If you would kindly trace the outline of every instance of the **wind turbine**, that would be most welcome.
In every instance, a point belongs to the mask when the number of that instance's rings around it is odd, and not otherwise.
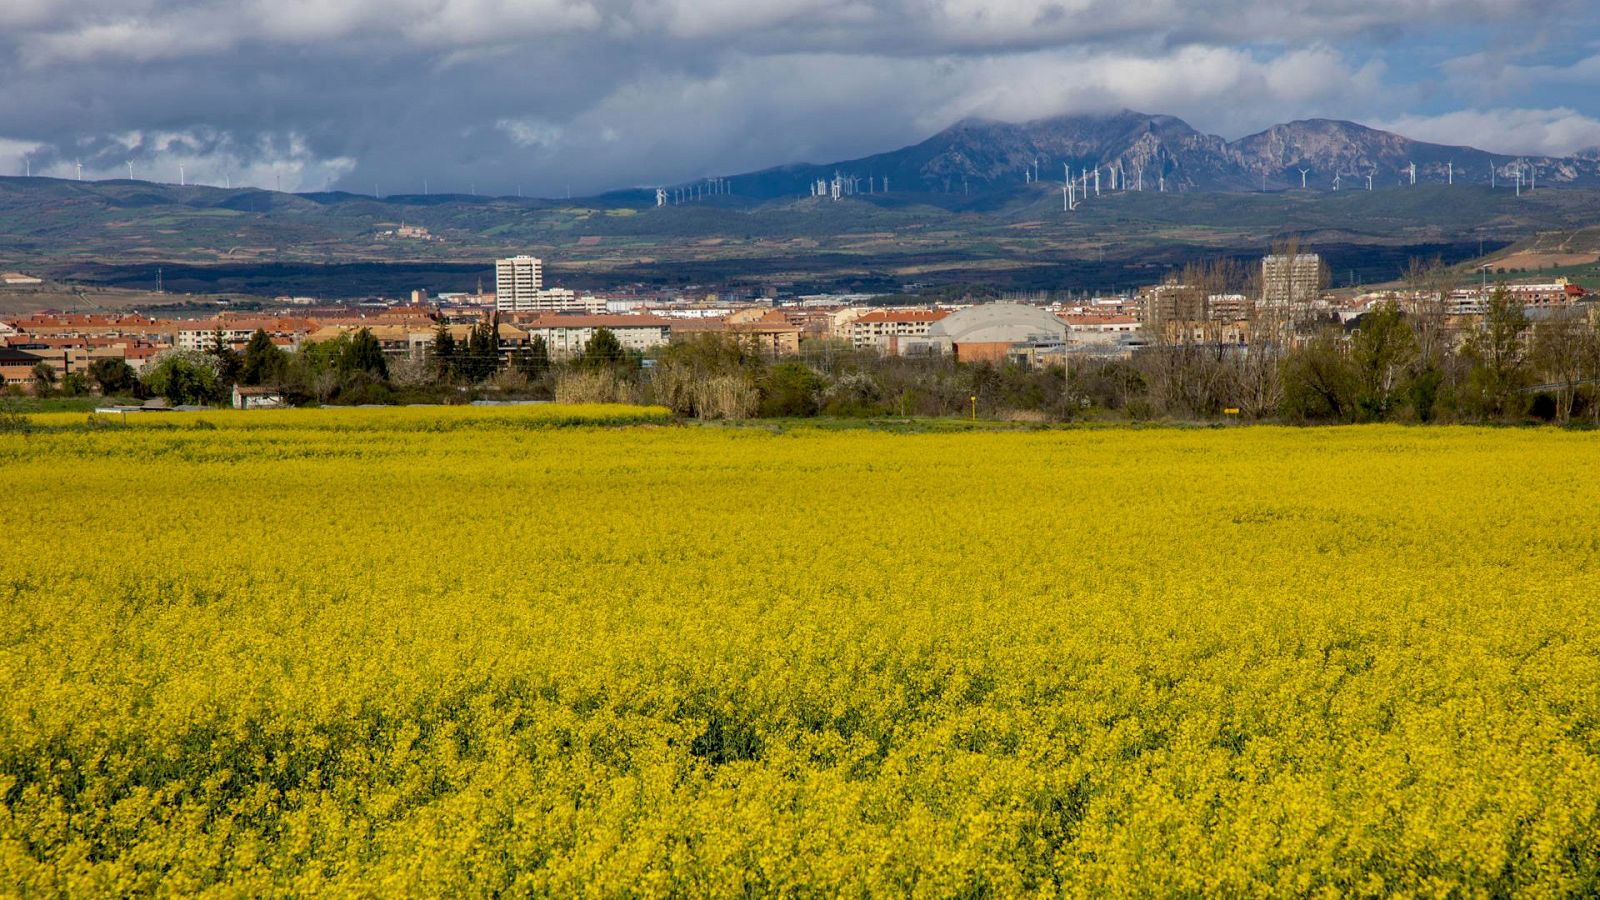
[[[134,167],[132,161],[127,162],[128,176],[130,181],[134,180]]]
[[[181,163],[178,168],[179,168],[180,180],[180,187],[186,186],[185,170],[183,165]]]
[[[1453,185],[1453,161],[1447,162],[1447,185]]]
[[[1339,191],[1341,182],[1341,175],[1336,172],[1332,183],[1334,192]]]
[[[1370,193],[1373,189],[1373,175],[1369,173],[1366,177],[1367,181],[1367,188]]]
[[[1414,186],[1416,183],[1416,165],[1414,162],[1410,162],[1408,166],[1409,178],[1410,185]]]
[[[81,159],[75,162],[76,166],[77,180],[81,182],[82,180],[82,170]]]
[[[1303,190],[1307,188],[1307,179],[1310,169],[1298,169],[1298,170],[1302,176],[1302,188]]]

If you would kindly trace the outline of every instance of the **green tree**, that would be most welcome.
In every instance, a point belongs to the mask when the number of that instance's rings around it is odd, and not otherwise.
[[[58,382],[59,378],[58,373],[54,366],[47,362],[42,360],[33,366],[31,371],[36,395],[41,397],[50,395]]]
[[[61,378],[59,391],[63,396],[72,397],[79,397],[88,395],[90,391],[90,380],[83,372],[69,372]]]
[[[374,335],[365,327],[351,335],[338,361],[338,367],[343,374],[365,373],[381,381],[387,379],[388,375],[387,361],[380,344]]]
[[[219,326],[213,333],[210,354],[217,359],[217,368],[219,381],[225,388],[238,382],[242,363],[242,357],[226,343],[226,335]]]
[[[240,383],[247,385],[259,385],[275,383],[282,378],[287,366],[287,355],[273,343],[272,339],[264,330],[258,329],[252,336],[245,349],[239,374]]]
[[[137,374],[125,360],[111,357],[103,357],[93,361],[88,370],[89,376],[104,396],[130,393],[136,389],[138,382]]]
[[[761,398],[759,412],[762,417],[807,417],[816,415],[820,408],[822,394],[826,386],[824,378],[802,362],[790,361],[776,364],[769,369],[760,384]]]
[[[342,334],[334,340],[304,343],[288,358],[284,373],[279,385],[292,403],[327,402],[339,391],[345,376],[341,369],[350,345],[349,334]]]
[[[435,331],[433,343],[429,354],[435,376],[438,380],[445,381],[458,375],[457,343],[446,323],[441,321]]]
[[[498,313],[492,319],[484,320],[474,326],[467,339],[465,357],[459,367],[461,374],[473,383],[481,382],[493,376],[499,367],[499,355],[500,347]]]
[[[1530,324],[1522,305],[1501,284],[1495,288],[1486,306],[1481,327],[1466,342],[1463,354],[1470,367],[1467,378],[1467,399],[1470,410],[1486,418],[1500,418],[1520,415],[1525,409],[1526,403],[1522,391],[1533,382],[1527,356],[1528,347],[1524,336]]]
[[[527,346],[517,353],[515,364],[518,371],[531,381],[543,377],[552,367],[547,343],[542,336],[535,335],[530,340]]]
[[[1437,415],[1441,391],[1444,386],[1445,374],[1440,365],[1432,359],[1423,358],[1409,377],[1407,388],[1407,395],[1413,412],[1419,422],[1426,423],[1434,421]]]
[[[1282,366],[1282,411],[1286,418],[1301,421],[1343,421],[1352,418],[1356,409],[1355,398],[1358,392],[1357,379],[1341,345],[1340,335],[1334,329],[1324,329],[1303,346],[1294,349],[1285,355]]]
[[[627,354],[620,341],[612,331],[603,327],[595,330],[587,342],[581,355],[577,361],[578,367],[591,370],[610,369],[620,368],[628,359]]]
[[[1359,327],[1351,337],[1349,359],[1355,381],[1354,416],[1366,421],[1385,421],[1405,397],[1405,376],[1418,355],[1415,335],[1396,302],[1388,301],[1362,316]]]
[[[155,359],[145,377],[145,383],[151,393],[164,397],[174,405],[204,404],[219,401],[225,389],[219,376],[216,358],[209,354],[184,351],[171,351]]]
[[[754,413],[759,402],[758,383],[765,370],[765,362],[752,346],[730,334],[703,333],[677,340],[661,350],[650,380],[656,400],[682,415],[706,418],[745,417]],[[586,351],[585,362],[588,367],[604,369],[609,355],[622,351],[618,343],[614,348],[598,347],[591,363]]]

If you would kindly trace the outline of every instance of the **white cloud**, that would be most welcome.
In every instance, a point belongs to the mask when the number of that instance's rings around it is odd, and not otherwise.
[[[502,118],[495,123],[495,127],[506,134],[519,146],[527,148],[537,148],[548,151],[557,148],[565,129],[554,123],[533,117],[519,119],[513,118]]]
[[[1493,114],[1517,132],[1500,139],[1524,147],[1594,143],[1581,90],[1539,96],[1527,84],[1597,84],[1600,57],[1556,67],[1527,64],[1532,57],[1460,57],[1437,83],[1414,74],[1421,64],[1395,55],[1423,46],[1469,50],[1477,35],[1451,23],[1492,24],[1502,45],[1532,30],[1574,23],[1594,0],[644,0],[0,0],[0,118],[11,137],[49,145],[34,160],[84,158],[112,173],[129,154],[142,159],[151,144],[122,149],[114,137],[157,127],[190,137],[183,147],[196,164],[209,154],[242,171],[262,160],[293,160],[304,186],[319,186],[359,161],[358,181],[456,183],[592,188],[866,154],[917,141],[965,116],[1018,120],[1126,107],[1181,116],[1203,130],[1234,138],[1282,120],[1320,116],[1370,120],[1449,108],[1457,96],[1491,112],[1415,118],[1420,127],[1482,135],[1464,116]],[[1500,96],[1463,91],[1458,85],[1473,65],[1503,86]],[[1386,45],[1394,65],[1368,62]],[[291,152],[282,135],[299,135],[300,151]],[[1542,109],[1510,121],[1504,110]]]
[[[1352,67],[1326,47],[1277,56],[1221,47],[1186,47],[1157,55],[1056,50],[1007,55],[938,58],[870,57],[838,53],[800,53],[771,56],[735,55],[704,74],[651,72],[631,80],[570,119],[559,122],[543,116],[500,118],[495,129],[539,158],[541,167],[589,173],[612,184],[669,182],[793,162],[820,162],[866,155],[917,141],[961,118],[972,116],[1012,121],[1127,108],[1186,116],[1198,126],[1233,138],[1305,111],[1309,103],[1322,113],[1351,112],[1382,90],[1377,66]],[[1226,98],[1225,112],[1218,114],[1218,98]]]
[[[1275,56],[1222,46],[1188,46],[1164,53],[1145,55],[1128,52],[1043,51],[1029,54],[991,57],[954,64],[944,76],[952,96],[946,103],[930,105],[927,125],[971,115],[1017,122],[1069,113],[1132,109],[1185,116],[1197,127],[1234,137],[1283,119],[1312,115],[1349,115],[1364,108],[1383,92],[1381,63],[1353,67],[1331,48],[1320,46]]]
[[[11,175],[22,175],[28,173],[27,158],[43,149],[45,145],[39,143],[0,137],[0,174]],[[42,171],[36,174],[45,174]]]
[[[23,153],[33,158],[32,174],[75,179],[80,161],[84,179],[119,179],[129,177],[128,163],[133,163],[133,178],[151,182],[241,186],[248,185],[297,191],[327,190],[357,168],[355,158],[318,155],[303,134],[288,132],[242,141],[229,134],[205,128],[180,131],[135,130],[109,134],[68,152],[55,151],[42,144],[0,140],[0,171],[4,171],[8,155],[15,153],[19,170]]]
[[[232,43],[226,31],[201,27],[190,29],[172,27],[164,23],[131,19],[123,19],[86,25],[72,30],[44,34],[24,48],[24,58],[35,66],[116,58],[138,62],[211,54],[227,49]]]
[[[566,34],[594,32],[647,52],[664,41],[695,42],[717,38],[738,39],[785,52],[846,50],[921,55],[976,50],[1027,50],[1115,39],[1176,43],[1297,42],[1338,39],[1385,29],[1411,29],[1419,22],[1510,22],[1585,10],[1587,0],[1208,0],[802,0],[241,0],[8,0],[0,5],[0,20],[36,64],[109,56],[139,60],[212,53],[257,42],[299,45],[396,39],[434,50],[526,44],[536,53],[539,43]]]
[[[1563,156],[1600,145],[1600,120],[1569,108],[1536,109],[1499,108],[1482,110],[1465,110],[1433,116],[1403,116],[1380,122],[1376,126],[1419,140],[1452,145],[1463,145],[1505,154]]]

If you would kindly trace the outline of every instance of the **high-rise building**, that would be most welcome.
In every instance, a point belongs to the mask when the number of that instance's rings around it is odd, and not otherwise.
[[[1142,323],[1153,329],[1172,323],[1191,323],[1207,321],[1206,295],[1204,290],[1195,286],[1171,281],[1142,288],[1138,291],[1139,313]]]
[[[543,289],[543,265],[541,259],[526,254],[497,260],[496,265],[496,308],[501,311],[530,310],[535,308],[539,294]]]
[[[1262,305],[1268,309],[1295,310],[1308,308],[1319,299],[1322,283],[1322,261],[1316,253],[1269,254],[1262,260]]]

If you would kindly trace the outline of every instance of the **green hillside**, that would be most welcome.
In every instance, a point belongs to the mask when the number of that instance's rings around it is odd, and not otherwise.
[[[346,296],[411,289],[471,289],[494,257],[518,251],[544,255],[558,281],[585,288],[636,280],[656,284],[781,282],[826,288],[886,290],[907,282],[978,281],[1014,288],[1096,290],[1142,283],[1199,256],[1255,254],[1291,234],[1324,251],[1344,280],[1380,281],[1395,277],[1411,256],[1441,256],[1452,262],[1555,235],[1587,234],[1600,208],[1600,192],[1583,189],[1543,190],[1522,196],[1485,187],[1428,185],[1375,191],[1238,193],[1109,192],[1064,212],[1058,185],[1047,182],[972,195],[902,194],[755,202],[737,197],[659,208],[643,194],[565,201],[455,195],[371,197],[340,193],[296,194],[124,181],[92,182],[0,177],[0,268],[35,271],[60,280],[149,290],[162,268],[168,289]],[[426,229],[425,237],[398,237],[401,225]]]

